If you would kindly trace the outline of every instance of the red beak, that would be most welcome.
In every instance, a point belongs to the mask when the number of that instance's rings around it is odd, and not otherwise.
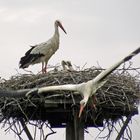
[[[81,104],[80,106],[79,117],[78,115],[79,119],[83,111],[84,107],[85,106]]]

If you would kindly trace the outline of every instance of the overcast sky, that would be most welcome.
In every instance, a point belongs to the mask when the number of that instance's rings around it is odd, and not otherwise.
[[[55,65],[61,62],[61,60],[70,60],[74,64],[82,67],[86,63],[87,63],[86,67],[97,66],[97,61],[102,67],[106,68],[140,46],[140,0],[69,0],[71,1],[65,0],[0,0],[0,46],[1,50],[0,61],[1,66],[0,73],[0,77],[4,78],[8,78],[13,75],[17,74],[17,70],[20,73],[25,73],[25,71],[19,69],[18,64],[20,59],[30,47],[30,45],[34,45],[48,40],[52,36],[54,32],[54,21],[59,18],[67,32],[67,35],[64,34],[62,30],[60,30],[60,48],[51,59],[49,62],[49,65]],[[35,73],[41,70],[41,66],[39,63],[38,65],[30,66],[27,70],[31,70]],[[132,61],[135,67],[140,67],[140,55],[137,55]],[[135,135],[140,137],[140,134]],[[140,129],[140,126],[137,128]]]

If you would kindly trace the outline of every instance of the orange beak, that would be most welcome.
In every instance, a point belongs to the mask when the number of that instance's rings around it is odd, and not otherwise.
[[[84,107],[84,105],[82,103],[80,106],[79,117],[78,115],[79,119],[83,111]]]

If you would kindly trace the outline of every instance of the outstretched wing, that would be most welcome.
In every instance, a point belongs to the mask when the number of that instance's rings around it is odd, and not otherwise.
[[[102,81],[109,75],[117,68],[123,63],[130,60],[130,59],[139,53],[140,53],[140,47],[138,48],[134,51],[119,61],[113,65],[109,68],[102,72],[96,77],[93,79],[93,82],[98,82],[98,83]]]

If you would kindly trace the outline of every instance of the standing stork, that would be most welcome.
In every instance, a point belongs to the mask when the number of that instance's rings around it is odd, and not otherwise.
[[[29,65],[33,65],[41,62],[42,64],[42,73],[46,73],[47,71],[47,65],[49,60],[54,53],[58,50],[59,46],[59,31],[58,27],[60,27],[64,32],[66,35],[66,32],[64,28],[59,20],[56,20],[54,24],[55,30],[54,35],[47,41],[34,46],[30,46],[32,47],[25,53],[25,56],[21,57],[19,64],[19,68],[24,68],[22,69],[29,67]]]

